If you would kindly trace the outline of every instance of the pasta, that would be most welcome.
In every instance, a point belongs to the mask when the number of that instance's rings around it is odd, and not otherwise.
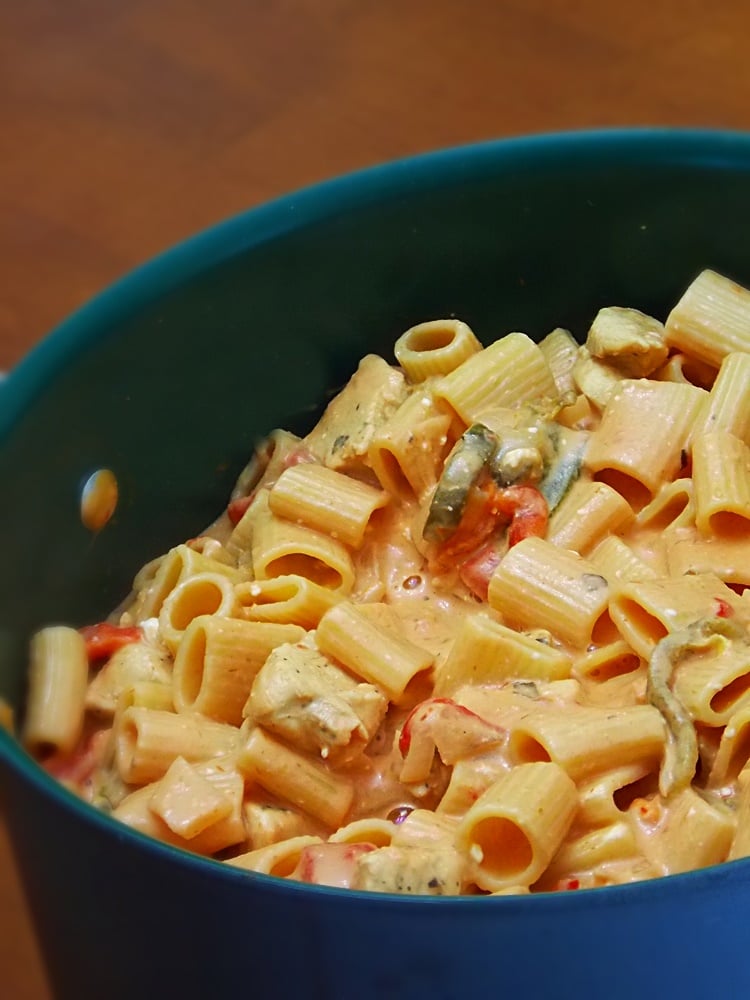
[[[64,626],[42,629],[32,640],[29,682],[31,694],[27,708],[24,736],[27,745],[38,750],[47,747],[70,752],[78,741],[83,725],[88,669],[88,661],[83,638],[74,630]]]
[[[668,875],[750,854],[750,542],[750,292],[708,271],[692,283],[663,323],[632,308],[601,308],[581,337],[558,327],[539,342],[515,331],[484,347],[467,324],[453,317],[414,324],[395,341],[395,364],[369,354],[305,438],[277,429],[258,447],[215,523],[142,568],[128,597],[106,622],[86,627],[48,626],[32,637],[24,742],[53,776],[114,818],[150,836],[248,872],[347,889],[427,895],[510,895],[599,887]]]

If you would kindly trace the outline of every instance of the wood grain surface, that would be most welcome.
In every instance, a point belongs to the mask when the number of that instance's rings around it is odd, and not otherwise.
[[[629,4],[588,0],[231,0],[130,0],[126,3],[78,0],[0,0],[0,369],[9,368],[67,314],[128,269],[197,230],[276,195],[341,172],[432,148],[507,135],[605,126],[656,125],[750,129],[749,3],[745,0],[630,0]],[[50,996],[5,838],[0,827],[0,995],[8,1000],[48,1000]]]

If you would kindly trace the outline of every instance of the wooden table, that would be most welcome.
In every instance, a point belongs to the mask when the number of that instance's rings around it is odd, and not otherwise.
[[[0,368],[9,368],[58,321],[118,275],[198,229],[280,193],[347,170],[436,147],[513,134],[618,125],[658,125],[750,128],[750,72],[746,43],[750,14],[748,0],[632,0],[627,5],[587,0],[228,0],[137,0],[105,4],[90,0],[0,0]],[[44,1000],[49,996],[6,842],[0,827],[0,994],[9,1000]]]

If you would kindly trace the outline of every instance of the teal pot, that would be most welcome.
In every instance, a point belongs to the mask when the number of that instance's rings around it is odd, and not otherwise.
[[[0,389],[0,693],[22,712],[28,640],[34,629],[54,621],[78,625],[101,619],[124,596],[138,566],[204,527],[223,507],[234,479],[260,435],[275,427],[308,428],[330,390],[343,384],[364,352],[390,352],[395,337],[420,320],[457,315],[487,341],[517,329],[539,338],[558,324],[584,333],[599,306],[631,305],[661,317],[705,266],[750,284],[750,136],[708,131],[635,130],[530,137],[447,150],[366,170],[280,199],[220,224],[135,271],[67,320],[12,371]],[[6,732],[0,732],[0,780],[13,845],[57,998],[290,997],[348,1000],[528,996],[543,998],[705,997],[750,995],[745,929],[750,922],[750,860],[626,887],[525,897],[411,898],[338,891],[252,875],[153,842],[99,813],[56,784]],[[122,496],[115,517],[96,538],[80,524],[80,485],[100,466],[115,470]]]

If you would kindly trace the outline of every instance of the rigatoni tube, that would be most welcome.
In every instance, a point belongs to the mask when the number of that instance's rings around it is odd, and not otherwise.
[[[661,758],[666,740],[666,729],[660,712],[649,704],[603,710],[594,707],[571,706],[565,715],[549,709],[532,710],[511,727],[510,748],[512,759],[519,764],[542,760],[550,760],[562,768],[575,781],[622,765],[636,763],[651,765]]]
[[[587,557],[589,561],[600,574],[612,584],[625,581],[654,578],[657,574],[655,570],[641,559],[630,547],[617,536],[611,535],[604,538]]]
[[[157,780],[163,776],[176,758],[180,756],[189,762],[208,760],[230,752],[236,748],[239,736],[235,727],[216,722],[196,713],[182,714],[143,707],[131,707],[116,716],[114,730],[117,766],[122,780],[129,784],[143,784]]]
[[[577,480],[551,516],[546,539],[558,547],[573,550],[585,556],[607,534],[616,534],[624,530],[633,520],[633,510],[624,497],[605,483]]]
[[[622,636],[641,657],[649,659],[656,643],[670,632],[679,630],[704,617],[715,615],[724,602],[734,609],[738,599],[736,594],[711,572],[677,577],[632,580],[617,587],[610,601],[610,613]]]
[[[574,874],[630,859],[635,859],[639,854],[634,833],[630,824],[623,819],[618,819],[608,825],[588,831],[580,836],[566,842],[557,853],[544,875],[541,889],[553,888],[555,883]]]
[[[667,344],[717,367],[728,353],[750,351],[750,291],[730,279],[711,270],[704,270],[690,285],[670,313],[665,324]]]
[[[574,392],[576,388],[573,376],[573,368],[577,359],[580,345],[568,330],[557,327],[539,342],[539,346],[552,373],[559,395]]]
[[[563,841],[572,823],[578,804],[578,795],[574,781],[555,763],[531,763],[516,767],[493,783],[468,811],[460,823],[456,833],[456,847],[467,859],[473,881],[482,889],[493,893],[510,885],[530,885],[540,877]]]
[[[233,583],[240,581],[245,575],[238,569],[219,560],[207,556],[186,544],[180,544],[167,552],[161,560],[156,573],[150,583],[144,587],[139,596],[138,611],[141,619],[157,616],[168,596],[181,581],[200,573],[210,573],[224,576]]]
[[[466,359],[482,350],[482,344],[467,324],[457,319],[443,319],[420,323],[405,331],[395,342],[394,351],[397,360],[412,383],[422,382],[431,376],[445,375],[456,369]]]
[[[614,629],[608,615],[609,590],[607,581],[590,562],[571,551],[558,548],[544,539],[529,537],[516,544],[504,557],[490,579],[488,594],[489,605],[502,615],[508,625],[524,629],[539,628],[548,630],[563,642],[583,649],[592,642],[602,644],[615,638]]]
[[[256,675],[273,649],[278,645],[298,642],[306,632],[297,625],[246,621],[238,619],[225,619],[208,615],[194,619],[181,640],[175,660],[173,679],[175,708],[181,712],[198,712],[213,719],[239,726],[242,720],[242,711]]]
[[[336,659],[354,674],[382,688],[391,700],[398,701],[410,680],[418,673],[430,667],[433,661],[433,654],[392,631],[381,627],[367,616],[355,605],[348,601],[342,601],[323,616],[316,632],[316,641],[321,652]]]
[[[447,658],[436,668],[434,691],[435,696],[450,696],[465,684],[498,684],[510,678],[557,680],[571,676],[571,657],[561,650],[498,623],[488,615],[479,613],[464,618]]]
[[[298,752],[270,736],[260,727],[254,727],[238,753],[237,766],[246,777],[256,782],[269,792],[289,802],[329,826],[335,828],[340,826],[349,810],[354,796],[353,782],[345,776],[332,771],[323,763]]]
[[[47,750],[72,752],[82,732],[89,667],[85,642],[79,631],[65,626],[51,626],[38,631],[32,639],[30,652],[29,689],[23,741],[35,754]]]
[[[232,866],[259,873],[282,878],[289,878],[297,867],[304,848],[324,843],[320,837],[312,835],[300,835],[295,837],[288,838],[276,843],[265,845],[251,851],[227,859],[224,863]]]
[[[343,597],[340,593],[321,586],[298,574],[290,574],[265,580],[255,580],[241,583],[236,586],[237,616],[250,621],[259,621],[298,625],[308,629],[315,628],[323,614]]]
[[[383,491],[321,465],[306,463],[290,467],[283,472],[270,491],[269,506],[273,514],[310,527],[355,548],[362,544],[367,527],[373,512],[387,503],[389,497]]]
[[[468,425],[478,419],[483,411],[498,406],[515,406],[528,400],[556,396],[557,388],[548,364],[538,345],[523,333],[514,332],[509,334],[466,360],[457,368],[436,383],[433,390],[438,398],[445,400]]]
[[[183,580],[172,590],[163,603],[159,616],[159,632],[164,643],[174,655],[178,647],[186,629],[195,618],[206,615],[215,615],[219,617],[228,617],[232,615],[236,605],[234,585],[228,577],[215,573],[199,573]]]
[[[434,487],[439,477],[443,462],[451,446],[450,428],[453,418],[447,410],[438,405],[432,393],[426,388],[420,388],[410,395],[391,418],[379,428],[373,438],[368,451],[368,459],[382,487],[395,497],[422,497]]]
[[[706,391],[690,385],[638,379],[624,381],[612,395],[606,406],[600,427],[592,434],[584,461],[596,480],[606,482],[620,493],[636,511],[641,509],[654,495],[664,482],[674,479],[680,469],[693,427],[707,398]]]
[[[270,508],[270,502],[268,496],[256,498],[254,505],[252,526],[252,561],[255,578],[261,580],[283,575],[295,574],[303,576],[322,586],[347,593],[352,589],[355,575],[351,556],[346,546],[340,541],[324,533],[275,515]]]
[[[699,434],[719,430],[729,431],[746,443],[750,443],[750,353],[734,352],[725,356],[715,380],[711,388],[706,405],[702,413],[698,430]]]
[[[693,481],[696,525],[703,534],[727,537],[745,537],[750,527],[750,449],[741,439],[726,431],[715,431],[701,436],[695,441],[693,449]]]

